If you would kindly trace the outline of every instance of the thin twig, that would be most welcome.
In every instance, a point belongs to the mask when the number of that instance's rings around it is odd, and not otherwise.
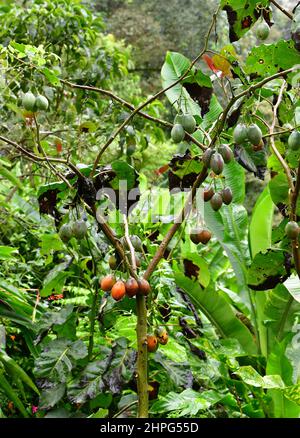
[[[204,46],[199,54],[191,63],[185,72],[178,79],[168,86],[161,90],[141,104],[133,111],[131,113],[117,129],[110,137],[101,150],[97,156],[95,160],[93,168],[91,173],[91,177],[93,176],[99,163],[100,159],[102,155],[119,134],[132,119],[138,113],[147,106],[169,90],[184,80],[188,75],[194,66],[202,57],[206,51],[208,46],[208,42],[209,38],[214,26],[219,8],[214,14],[208,31],[204,41]]]
[[[125,229],[125,238],[127,242],[130,252],[131,256],[132,264],[133,269],[135,273],[137,272],[137,268],[136,261],[135,251],[130,238],[129,231],[128,222],[126,214],[123,214],[123,217]]]
[[[277,115],[278,109],[283,97],[283,93],[286,86],[286,82],[284,81],[281,87],[279,92],[277,101],[273,109],[273,118],[272,123],[270,127],[270,145],[273,151],[280,163],[286,175],[291,192],[295,191],[294,190],[294,185],[293,180],[290,169],[287,163],[282,156],[278,150],[275,144],[274,135],[274,130],[277,118]]]
[[[285,15],[290,19],[293,20],[293,16],[290,12],[285,9],[274,0],[270,0],[270,4],[271,3],[277,8]]]
[[[72,88],[79,89],[96,92],[104,95],[119,103],[123,106],[131,110],[131,111],[135,111],[136,107],[127,101],[126,101],[120,97],[108,90],[97,87],[84,85],[80,85],[64,80],[60,81]],[[163,126],[170,129],[175,125],[167,121],[157,117],[152,116],[142,111],[138,111],[136,114],[155,123]],[[204,145],[190,134],[186,132],[186,138],[190,141],[195,144],[203,150],[207,149]],[[107,148],[106,144],[105,144],[99,154],[100,156],[99,160]]]

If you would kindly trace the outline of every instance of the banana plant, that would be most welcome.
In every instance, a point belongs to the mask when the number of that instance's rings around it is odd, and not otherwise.
[[[23,384],[27,385],[32,390],[39,396],[39,391],[33,381],[23,369],[5,351],[5,331],[4,326],[0,326],[0,390],[5,394],[8,399],[12,401],[23,417],[29,417],[29,414],[24,404],[26,401],[26,396],[24,390]]]

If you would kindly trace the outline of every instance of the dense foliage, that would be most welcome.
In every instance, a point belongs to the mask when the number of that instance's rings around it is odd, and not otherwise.
[[[300,8],[276,11],[272,0],[250,1],[221,0],[217,10],[205,20],[205,37],[189,11],[181,24],[188,28],[186,44],[195,43],[195,60],[189,60],[176,25],[162,41],[169,50],[169,37],[178,48],[167,51],[161,70],[162,88],[146,98],[134,63],[142,54],[141,45],[133,48],[110,33],[137,4],[141,18],[154,3],[160,20],[148,17],[146,25],[152,30],[176,20],[176,13],[168,15],[162,2],[107,2],[104,12],[96,1],[94,7],[78,0],[32,0],[24,2],[0,2],[0,112],[0,417],[173,417],[300,417],[299,355],[300,277],[299,222],[300,158],[300,109],[299,90],[300,54]],[[250,212],[245,207],[246,182],[249,175],[264,184]],[[152,66],[157,67],[155,32],[151,33],[143,63],[149,80]],[[272,18],[279,14],[289,32],[281,39]],[[115,23],[108,3],[116,6]],[[223,22],[220,40],[217,32]]]

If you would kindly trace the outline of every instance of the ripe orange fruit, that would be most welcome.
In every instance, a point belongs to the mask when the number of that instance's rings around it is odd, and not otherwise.
[[[148,352],[155,352],[157,350],[158,346],[158,341],[156,336],[154,335],[147,335],[147,346]]]
[[[113,286],[111,290],[111,295],[114,300],[119,301],[125,296],[126,291],[124,282],[122,280],[118,280]]]
[[[131,298],[135,296],[138,292],[139,290],[139,286],[137,281],[133,278],[130,278],[126,281],[125,286],[127,296]]]
[[[115,277],[112,275],[108,275],[104,277],[103,277],[100,283],[100,286],[103,291],[110,291],[116,282]]]
[[[139,289],[138,293],[141,295],[143,295],[147,296],[150,292],[151,289],[150,285],[148,281],[142,278],[139,280],[138,281]]]

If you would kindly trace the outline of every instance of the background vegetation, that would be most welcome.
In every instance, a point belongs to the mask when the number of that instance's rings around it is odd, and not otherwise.
[[[298,2],[281,2],[283,13],[270,0],[250,1],[248,16],[238,0],[205,3],[201,0],[157,2],[153,1],[105,1],[32,0],[0,2],[0,224],[0,417],[133,417],[138,416],[167,417],[300,417],[299,357],[300,274],[298,236],[288,240],[285,230],[287,222],[299,220],[299,147],[291,148],[287,138],[299,125],[299,86],[296,66],[300,63],[297,41],[300,19],[292,11]],[[204,207],[204,220],[193,213],[181,225],[173,226],[168,219],[182,208],[182,192],[170,195],[171,188],[196,188],[205,181],[217,192],[229,186],[234,200],[216,212],[208,201]],[[117,301],[99,286],[104,275],[113,273],[120,280],[137,275],[149,279],[151,295]],[[95,191],[106,186],[114,190],[119,201],[118,182],[126,179],[129,189],[139,189],[139,201],[125,218],[118,204],[105,197],[95,199]],[[226,142],[235,154],[219,176],[203,163],[204,150]],[[197,130],[176,143],[169,137],[177,112],[189,112],[197,122]],[[264,135],[258,151],[246,140],[241,144],[233,139],[234,128],[240,123],[257,124]],[[24,99],[29,92],[47,97],[48,109],[27,108]],[[147,353],[147,343],[142,331],[155,336],[163,332],[169,342],[161,342],[157,351]],[[61,232],[63,225],[85,223],[88,231],[66,240]],[[212,232],[210,243],[195,245],[191,240],[191,231],[200,227]],[[261,12],[268,23],[275,22],[266,41],[257,39],[257,27]],[[141,238],[136,250],[137,271],[124,234]],[[99,206],[107,215],[107,228],[94,219]],[[237,16],[230,31],[225,6],[230,6]]]

